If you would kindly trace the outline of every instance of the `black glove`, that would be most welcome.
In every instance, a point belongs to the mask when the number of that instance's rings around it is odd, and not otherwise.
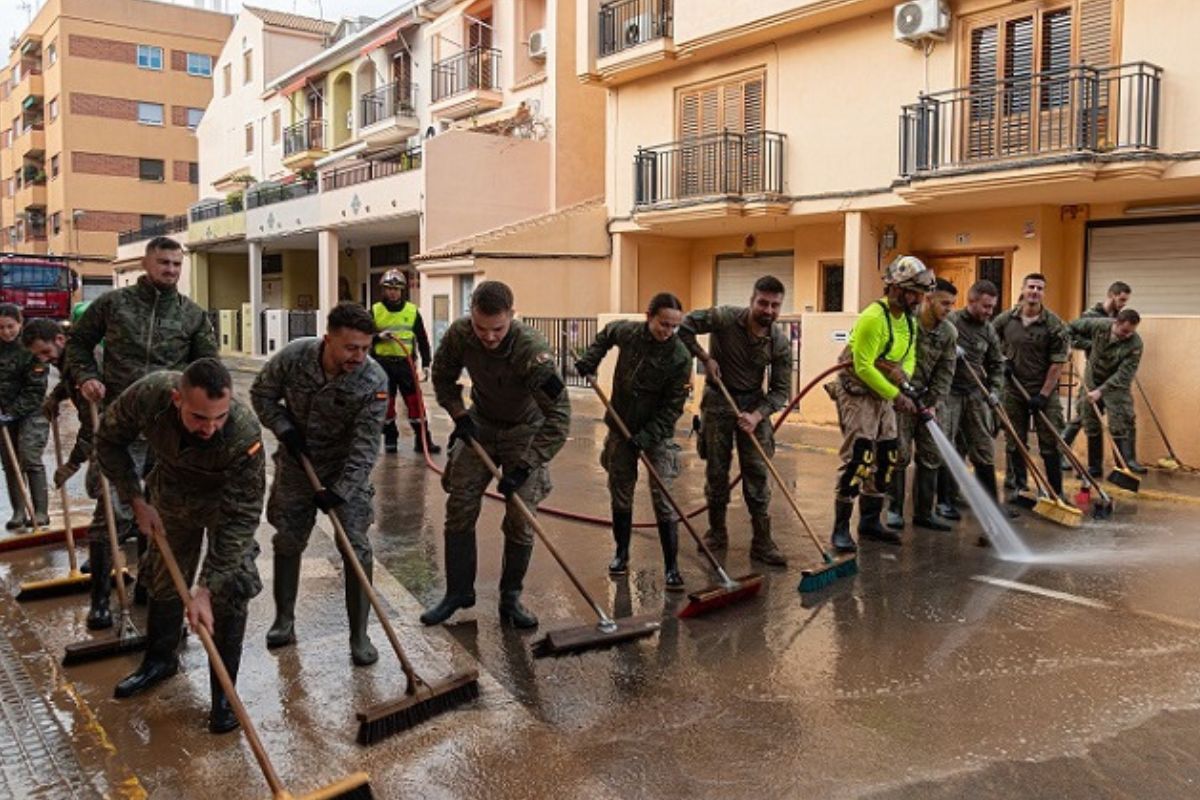
[[[596,373],[596,368],[581,360],[574,361],[574,367],[577,374],[581,377],[594,376]]]
[[[923,404],[923,399],[928,392],[928,389],[924,387],[918,389],[910,383],[906,382],[900,385],[900,391],[904,394],[920,408]]]
[[[323,512],[328,513],[332,510],[344,504],[346,500],[332,490],[327,488],[323,488],[314,494],[313,499],[314,504]]]
[[[1014,373],[1013,370],[1012,362],[1006,359],[1002,362],[1003,366],[1003,370],[1006,377],[1010,379],[1012,378]]]
[[[298,462],[301,460],[301,456],[309,456],[304,436],[298,428],[291,427],[277,437],[284,446],[290,455]]]
[[[526,482],[530,476],[532,470],[527,466],[521,464],[510,469],[505,469],[502,477],[498,483],[497,487],[501,494],[508,498]]]
[[[1028,403],[1029,409],[1034,412],[1044,412],[1046,409],[1050,398],[1046,395],[1040,393],[1031,397]]]
[[[448,440],[448,447],[453,445],[456,439],[461,441],[467,445],[477,438],[478,432],[477,428],[473,420],[469,414],[464,414],[454,420],[455,426]]]

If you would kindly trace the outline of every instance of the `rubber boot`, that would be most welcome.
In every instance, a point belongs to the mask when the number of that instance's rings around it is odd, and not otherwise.
[[[868,495],[864,494],[859,496],[859,507],[860,517],[857,530],[860,538],[867,538],[891,545],[901,545],[902,541],[899,535],[894,531],[882,525],[880,518],[883,508],[884,498],[880,495]]]
[[[1027,469],[1023,459],[1019,453],[1008,453],[1007,458],[1007,467],[1004,485],[1008,497],[1014,497],[1022,491],[1028,488],[1028,478]]]
[[[728,534],[726,524],[726,506],[709,506],[708,513],[709,527],[703,538],[705,544],[711,551],[725,550],[728,546]]]
[[[953,521],[958,521],[962,518],[957,506],[958,497],[956,484],[949,470],[943,466],[937,472],[937,502],[936,511],[937,515],[946,520]]]
[[[771,519],[769,515],[753,515],[751,519],[753,533],[750,554],[751,558],[769,566],[786,567],[787,559],[774,542],[771,529]]]
[[[110,598],[112,561],[107,541],[91,539],[88,544],[90,566],[93,571],[91,575],[91,589],[90,608],[87,616],[86,625],[89,630],[99,630],[112,628],[113,620],[110,609]]]
[[[23,498],[18,481],[21,480],[14,471],[6,465],[4,471],[12,515],[5,525],[7,530],[19,530],[28,526],[29,521]]]
[[[684,582],[677,565],[678,543],[678,522],[673,518],[666,521],[658,521],[658,529],[664,564],[665,588],[669,591],[682,591],[684,587]]]
[[[906,489],[906,470],[898,466],[894,471],[892,485],[889,491],[888,502],[888,509],[884,517],[884,523],[887,527],[897,530],[902,530],[904,526],[904,509]]]
[[[919,527],[931,530],[945,532],[952,530],[952,526],[937,516],[934,512],[935,499],[937,489],[938,471],[917,466],[915,477],[913,523],[914,527]]]
[[[1043,462],[1045,469],[1045,476],[1050,486],[1057,495],[1061,498],[1063,497],[1063,472],[1059,458],[1057,453],[1047,455],[1043,455]]]
[[[608,568],[609,575],[619,576],[628,574],[629,551],[632,533],[632,512],[612,510],[612,527],[615,544],[615,554]]]
[[[1126,436],[1121,438],[1114,438],[1114,441],[1126,464],[1129,470],[1136,474],[1146,474],[1148,470],[1142,465],[1136,461],[1132,440]]]
[[[419,422],[412,422],[410,423],[414,436],[414,451],[418,453],[423,452],[422,443],[422,438],[424,434],[425,447],[432,456],[441,453],[441,448],[433,443],[431,435],[425,427]]]
[[[266,635],[266,643],[268,650],[294,644],[296,640],[294,629],[294,616],[301,566],[301,555],[275,555],[273,561],[273,594],[275,605],[275,619]]]
[[[473,535],[446,535],[444,540],[446,583],[446,593],[438,604],[424,612],[420,617],[422,624],[429,626],[441,624],[451,617],[456,611],[473,607],[476,601],[474,589],[477,555],[475,539]]]
[[[214,614],[214,631],[213,640],[222,662],[232,681],[236,685],[242,652],[247,617],[245,613],[227,613]],[[208,729],[211,733],[218,734],[229,732],[238,728],[240,723],[214,672],[210,665],[211,708],[208,723]]]
[[[178,658],[176,653],[182,632],[184,609],[182,602],[173,597],[170,601],[152,601],[148,604],[146,633],[147,649],[140,668],[116,684],[114,692],[116,698],[126,698],[145,691],[177,673],[179,668]]]
[[[514,543],[506,540],[504,549],[500,590],[499,615],[502,623],[508,624],[517,629],[527,629],[537,627],[538,623],[537,617],[520,603],[523,580],[532,554],[533,546]]]
[[[1082,427],[1082,421],[1078,418],[1067,423],[1062,433],[1062,439],[1069,448],[1072,444],[1077,437]],[[1061,456],[1062,469],[1065,471],[1071,469],[1072,465],[1070,460],[1065,454]]]
[[[345,596],[350,635],[349,638],[352,661],[355,666],[370,666],[378,660],[378,652],[370,640],[367,631],[371,607],[365,588],[360,583],[352,567],[344,564]],[[370,562],[362,565],[369,583],[372,579],[373,566]]]
[[[40,468],[27,473],[29,490],[34,511],[34,525],[38,528],[44,528],[50,525],[48,510],[48,489],[46,475],[44,469]]]
[[[1104,471],[1104,445],[1102,433],[1099,435],[1088,435],[1087,440],[1088,462],[1088,472],[1091,477],[1095,478],[1099,478],[1103,477]]]
[[[383,427],[384,447],[386,453],[393,454],[398,451],[398,429],[395,420],[391,419],[386,421]]]
[[[850,533],[850,523],[854,506],[852,501],[839,498],[835,501],[835,520],[830,543],[837,553],[851,553],[856,552],[858,548]]]

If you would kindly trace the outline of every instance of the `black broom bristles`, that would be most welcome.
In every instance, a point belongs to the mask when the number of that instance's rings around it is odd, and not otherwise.
[[[390,736],[409,730],[434,717],[453,710],[478,698],[480,694],[477,672],[471,671],[449,677],[443,684],[430,686],[433,695],[419,699],[407,697],[398,703],[392,703],[374,710],[369,710],[359,714],[360,725],[357,740],[359,744],[370,745]]]

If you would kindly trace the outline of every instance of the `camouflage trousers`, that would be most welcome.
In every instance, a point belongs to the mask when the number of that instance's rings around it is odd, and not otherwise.
[[[1059,458],[1055,434],[1063,428],[1063,409],[1058,393],[1051,394],[1045,410],[1045,416],[1050,422],[1050,429],[1043,422],[1040,414],[1031,413],[1028,405],[1017,389],[1009,385],[1003,399],[1003,406],[1022,443],[1027,443],[1031,419],[1033,420],[1038,440],[1038,450],[1044,459]],[[1008,463],[1013,464],[1021,459],[1014,443],[1008,441],[1007,448]]]
[[[639,455],[618,431],[609,431],[600,458],[601,465],[607,471],[612,510],[619,512],[631,512],[638,478]],[[679,446],[673,441],[658,442],[644,451],[655,471],[667,486],[668,490],[679,471]],[[674,517],[674,512],[658,483],[648,476],[651,498],[656,519],[659,523],[669,521]]]
[[[44,475],[42,456],[46,445],[48,432],[48,422],[39,412],[20,419],[7,429],[16,457],[16,469],[6,446],[2,455],[2,461],[11,505],[15,513],[24,510],[24,502],[20,486],[27,476]]]
[[[748,434],[738,427],[736,418],[722,397],[712,398],[706,389],[702,410],[702,445],[706,465],[705,482],[705,496],[710,507],[725,508],[730,501],[730,475],[735,442],[742,479],[742,495],[751,517],[768,515],[771,496],[768,467]],[[774,432],[769,418],[764,418],[755,429],[754,436],[769,458],[775,451]]]
[[[825,389],[835,402],[843,441],[839,454],[842,464],[836,488],[838,498],[849,501],[859,494],[878,496],[887,494],[898,458],[898,429],[897,416],[891,401],[885,400],[870,392],[859,394],[847,390],[843,382],[836,380],[825,385]]]
[[[88,497],[97,501],[88,530],[89,542],[95,542],[107,552],[110,550],[104,504],[101,498],[101,476],[98,463],[93,459],[88,462],[85,484]],[[119,537],[136,525],[132,509],[119,499],[115,490],[110,486],[109,494],[115,519],[117,536]],[[148,449],[145,440],[139,438],[129,449],[129,453],[134,463],[137,474],[143,477],[148,471]],[[148,498],[148,500],[157,506],[157,498]]]
[[[444,533],[447,540],[458,537],[469,537],[474,540],[484,493],[494,477],[471,445],[456,440],[451,449],[441,483],[447,495]],[[478,430],[478,442],[501,470],[514,466],[524,458],[535,432],[533,426],[519,425],[508,428],[499,428],[483,421],[473,414]],[[532,528],[513,502],[509,501],[506,505],[501,527],[506,543],[523,546],[531,546],[535,537]],[[540,465],[516,492],[531,512],[536,513],[537,506],[552,490],[547,465]]]
[[[1112,436],[1117,439],[1133,436],[1136,417],[1132,395],[1130,390],[1106,391],[1102,397],[1103,406],[1102,410]],[[1087,436],[1102,436],[1101,423],[1092,406],[1087,400],[1086,394],[1081,394],[1076,404],[1076,408]]]
[[[318,510],[314,502],[314,491],[305,473],[280,446],[274,454],[275,473],[267,501],[267,521],[277,530],[272,538],[272,548],[275,555],[299,557],[306,548],[314,526]],[[336,514],[346,532],[352,548],[363,567],[369,570],[373,563],[373,551],[367,533],[374,520],[373,505],[374,487],[368,483],[343,498],[345,502],[336,509]],[[323,485],[332,486],[339,479],[344,468],[344,462],[330,462],[322,459],[319,453],[314,453],[312,459],[317,474]]]
[[[951,394],[939,407],[938,419],[948,439],[977,467],[993,466],[995,462],[995,449],[992,414],[985,400],[976,394]]]
[[[897,413],[897,430],[898,436],[897,467],[902,470],[915,460],[919,467],[931,470],[938,470],[942,464],[942,459],[927,426],[914,415]],[[936,407],[936,414],[939,425],[945,415],[944,401]]]

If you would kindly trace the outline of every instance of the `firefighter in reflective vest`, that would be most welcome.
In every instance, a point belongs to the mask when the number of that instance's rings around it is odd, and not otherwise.
[[[424,425],[417,380],[414,374],[415,361],[410,361],[410,356],[420,355],[422,381],[427,380],[431,361],[431,350],[425,326],[418,309],[407,297],[407,280],[403,272],[397,269],[389,269],[380,281],[383,299],[373,305],[371,309],[377,332],[373,352],[374,357],[386,372],[389,381],[387,414],[383,434],[386,453],[396,453],[399,434],[396,423],[396,395],[398,389],[404,400],[410,425],[414,434],[414,450],[420,453],[424,444],[430,454],[440,453],[440,447],[434,445],[426,424]]]

